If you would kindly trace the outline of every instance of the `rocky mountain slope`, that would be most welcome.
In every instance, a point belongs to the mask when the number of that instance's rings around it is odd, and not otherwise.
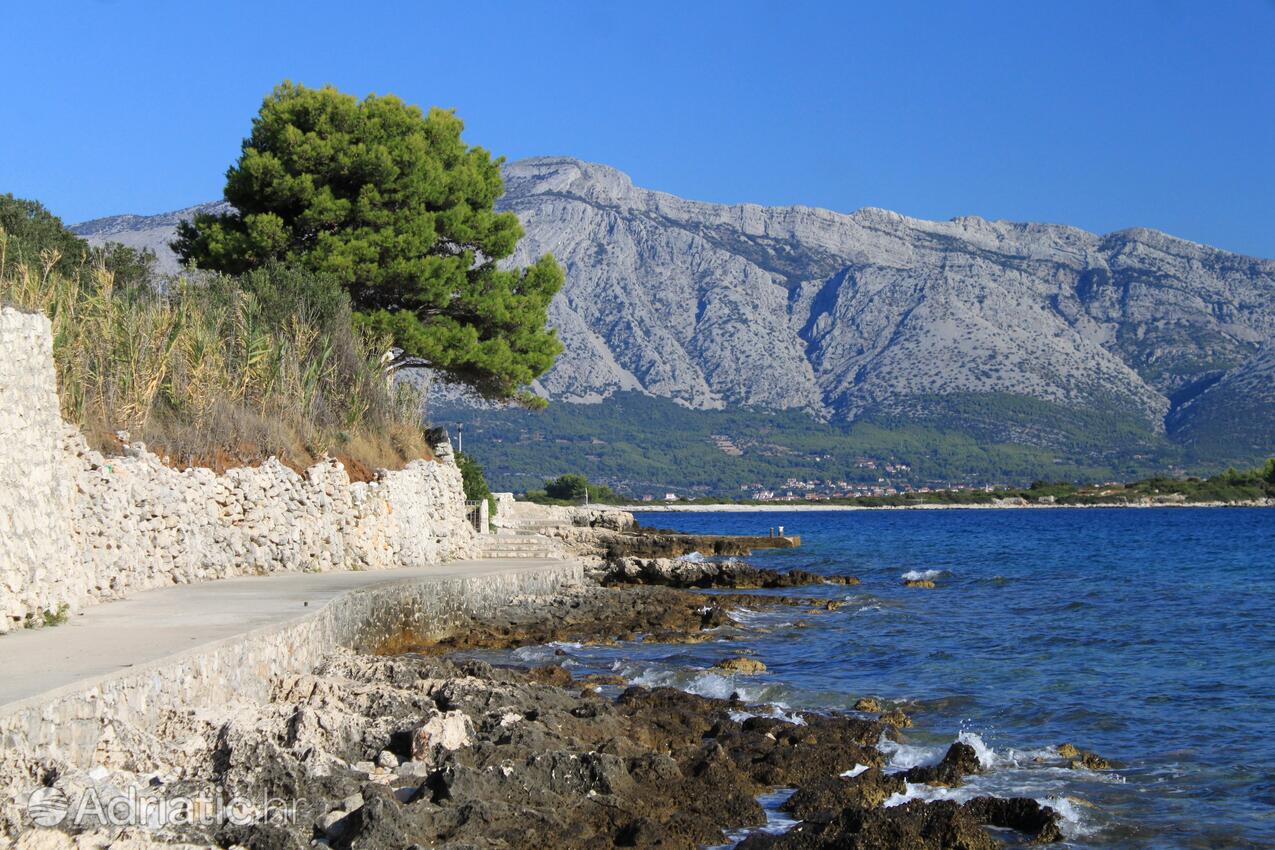
[[[156,268],[163,273],[175,273],[180,271],[179,261],[169,247],[179,222],[190,219],[201,213],[217,214],[230,210],[230,205],[222,200],[200,204],[175,211],[149,216],[125,214],[97,219],[74,226],[70,229],[94,245],[113,241],[136,249],[149,249],[155,252],[157,259]]]
[[[1258,458],[1275,453],[1275,365],[1275,343],[1269,343],[1238,367],[1229,371],[1172,412],[1167,422],[1171,436],[1194,456],[1240,462],[1248,458]]]
[[[1104,421],[1154,440],[1206,423],[1211,432],[1227,418],[1217,411],[1251,389],[1262,369],[1246,365],[1275,334],[1275,261],[1242,257],[1141,228],[1100,235],[1061,225],[1021,224],[967,217],[932,223],[873,208],[842,214],[814,208],[707,204],[635,187],[627,176],[612,168],[567,158],[536,158],[508,164],[503,207],[519,214],[527,233],[512,261],[521,263],[550,250],[566,268],[567,283],[550,310],[566,351],[538,388],[554,400],[594,403],[618,391],[636,391],[702,410],[741,406],[776,410],[797,409],[829,422],[907,420],[1043,446],[1058,444],[1066,430]],[[161,248],[176,221],[196,208],[156,217],[118,217],[81,224],[76,231],[93,241],[113,240]],[[1263,423],[1251,443],[1273,449],[1272,425]]]

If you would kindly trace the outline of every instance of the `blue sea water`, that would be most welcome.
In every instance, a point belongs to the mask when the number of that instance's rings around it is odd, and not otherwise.
[[[719,697],[738,690],[747,700],[777,704],[775,709],[848,709],[863,695],[905,703],[916,724],[890,755],[897,768],[935,760],[958,735],[975,744],[988,771],[960,789],[910,788],[912,796],[966,798],[981,793],[1035,797],[1062,810],[1069,846],[1089,848],[1275,848],[1275,510],[1170,508],[645,514],[642,523],[695,532],[757,534],[779,525],[803,538],[800,549],[758,552],[750,561],[762,566],[858,575],[858,587],[818,586],[800,592],[849,603],[834,612],[740,612],[749,626],[736,640],[686,646],[566,647],[568,663],[584,670],[619,670],[640,683],[673,685]],[[1114,761],[1112,771],[1074,770],[1061,766],[1052,747],[1066,741]],[[743,648],[751,649],[769,668],[764,675],[734,678],[708,669]],[[934,576],[933,590],[902,587],[908,573]],[[538,649],[523,649],[522,657],[533,661]]]

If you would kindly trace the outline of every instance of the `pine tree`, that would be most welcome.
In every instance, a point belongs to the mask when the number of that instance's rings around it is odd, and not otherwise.
[[[463,122],[451,111],[433,108],[427,114],[393,96],[371,95],[361,101],[330,87],[314,89],[285,82],[264,100],[237,162],[228,171],[224,194],[235,212],[201,216],[180,226],[173,248],[182,259],[203,268],[238,274],[276,261],[336,276],[349,292],[357,321],[371,331],[389,335],[405,357],[419,358],[447,379],[465,382],[487,398],[516,400],[533,407],[544,405],[524,387],[550,368],[562,345],[546,324],[548,304],[563,282],[562,270],[549,254],[521,269],[501,269],[497,264],[512,253],[523,232],[515,215],[493,210],[503,190],[499,159],[462,141]]]

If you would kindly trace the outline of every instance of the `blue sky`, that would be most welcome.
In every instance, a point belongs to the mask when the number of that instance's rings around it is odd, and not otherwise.
[[[454,107],[467,123],[466,139],[510,158],[561,153],[610,164],[629,172],[638,184],[708,201],[814,205],[844,211],[874,205],[929,219],[963,215],[1070,223],[1099,233],[1140,224],[1241,252],[1275,258],[1275,3],[1270,0],[1067,2],[760,2],[524,3],[148,2],[144,0],[52,0],[6,7],[0,127],[0,190],[41,200],[68,222],[119,212],[155,213],[219,197],[224,175],[264,94],[284,78],[358,93],[394,93],[416,104]]]

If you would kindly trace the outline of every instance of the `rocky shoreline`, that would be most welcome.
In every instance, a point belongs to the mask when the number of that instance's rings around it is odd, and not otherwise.
[[[827,604],[810,597],[734,593],[742,587],[790,587],[812,576],[770,573],[739,562],[716,564],[636,558],[594,566],[609,587],[591,581],[551,595],[519,597],[487,614],[423,631],[409,622],[377,646],[337,652],[312,673],[279,682],[271,699],[172,716],[155,730],[118,729],[90,772],[51,765],[32,781],[76,799],[91,789],[142,789],[156,801],[247,801],[237,817],[121,829],[104,822],[80,821],[77,836],[48,830],[29,832],[17,841],[18,848],[170,845],[274,848],[562,848],[727,846],[768,819],[757,797],[777,790],[792,791],[782,808],[800,823],[781,835],[753,831],[739,846],[748,850],[809,850],[832,847],[987,850],[1003,845],[986,827],[1014,830],[1022,841],[1049,842],[1061,838],[1059,813],[1028,799],[884,803],[916,782],[953,788],[981,769],[973,748],[956,742],[938,764],[890,773],[881,743],[899,739],[911,721],[899,709],[862,700],[854,712],[775,715],[771,707],[629,684],[615,674],[574,677],[564,666],[499,667],[466,653],[567,641],[598,643],[635,640],[677,643],[729,640],[742,628],[729,615],[737,607],[789,606],[818,617]],[[742,655],[721,667],[744,677],[765,665]],[[673,585],[733,589],[707,595]],[[1072,761],[1093,755],[1073,750]]]

